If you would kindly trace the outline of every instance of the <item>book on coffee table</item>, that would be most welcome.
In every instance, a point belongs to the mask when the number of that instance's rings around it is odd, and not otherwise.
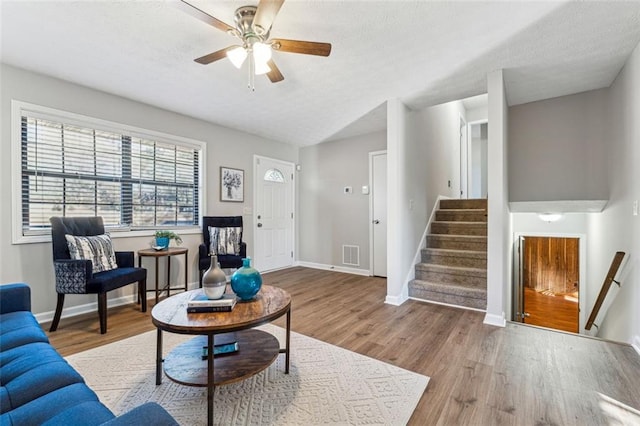
[[[232,311],[235,303],[233,305],[223,306],[195,306],[187,307],[187,313],[199,313],[222,312],[228,312]]]
[[[205,294],[198,294],[187,302],[187,307],[233,307],[235,304],[237,299],[235,294],[225,294],[219,299],[208,299]]]
[[[237,340],[232,342],[219,344],[214,345],[214,357],[218,356],[227,355],[237,352],[239,349]],[[202,354],[202,360],[206,360],[208,352],[207,347],[203,347]]]

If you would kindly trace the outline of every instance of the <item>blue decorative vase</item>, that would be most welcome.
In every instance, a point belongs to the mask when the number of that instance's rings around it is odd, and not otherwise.
[[[171,240],[167,237],[156,237],[156,246],[161,247],[163,247],[163,249],[167,249],[169,245],[170,241]]]
[[[260,290],[262,285],[262,278],[260,274],[257,270],[250,266],[251,258],[243,258],[243,266],[233,273],[231,280],[231,288],[242,301],[252,300]]]

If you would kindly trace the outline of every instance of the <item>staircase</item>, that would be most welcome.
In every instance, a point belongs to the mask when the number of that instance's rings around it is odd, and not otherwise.
[[[487,199],[452,199],[441,201],[427,238],[427,247],[423,249],[421,263],[417,264],[415,273],[416,279],[409,283],[409,296],[413,298],[479,309],[486,310],[487,282]]]

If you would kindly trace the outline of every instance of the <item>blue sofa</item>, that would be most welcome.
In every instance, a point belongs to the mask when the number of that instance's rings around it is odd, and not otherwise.
[[[99,400],[96,394],[86,385],[83,379],[57,352],[50,344],[44,332],[31,312],[30,289],[25,283],[0,285],[0,426],[11,425],[84,425],[174,425],[178,424],[162,407],[154,403],[147,403],[117,417],[105,406]]]

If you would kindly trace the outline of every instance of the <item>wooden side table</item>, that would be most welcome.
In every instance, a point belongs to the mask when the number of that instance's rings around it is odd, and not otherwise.
[[[159,295],[166,291],[168,297],[171,295],[170,291],[176,291],[180,290],[184,291],[188,291],[188,279],[187,275],[188,269],[188,248],[182,248],[172,247],[162,250],[156,250],[151,248],[147,249],[138,250],[138,266],[142,268],[142,257],[151,257],[155,258],[155,289],[148,289],[147,292],[155,292],[155,303],[158,304]],[[171,256],[184,255],[185,260],[184,283],[184,287],[171,287],[170,281],[171,279]],[[161,288],[159,284],[159,259],[162,257],[166,257],[167,271],[167,280],[165,285]]]

